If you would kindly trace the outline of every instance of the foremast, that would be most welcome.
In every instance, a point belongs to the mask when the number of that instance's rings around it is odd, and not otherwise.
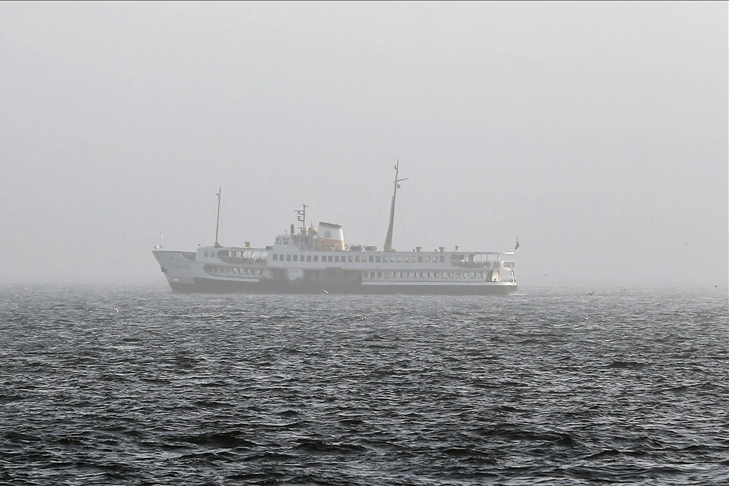
[[[219,187],[219,190],[217,194],[218,199],[217,210],[216,225],[215,242],[214,246],[217,248],[221,248],[223,246],[219,243],[218,239],[219,231],[220,209],[221,201],[222,187]]]
[[[389,224],[385,241],[384,247],[384,251],[389,252],[394,251],[392,247],[392,242],[394,221],[395,211],[396,193],[398,188],[400,188],[399,183],[408,179],[406,178],[398,179],[399,169],[399,158],[395,166],[395,170],[394,187],[391,205]]]

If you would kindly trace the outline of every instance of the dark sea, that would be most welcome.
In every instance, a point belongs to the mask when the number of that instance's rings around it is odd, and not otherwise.
[[[605,290],[525,287],[515,295],[487,297],[419,296],[375,296],[175,295],[164,284],[148,286],[0,285],[0,485],[216,485],[239,484],[327,485],[504,485],[643,484],[672,485],[729,483],[729,314],[726,290]]]

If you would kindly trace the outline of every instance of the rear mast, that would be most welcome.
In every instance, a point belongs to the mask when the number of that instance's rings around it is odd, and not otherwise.
[[[399,169],[399,158],[396,163],[395,170],[394,189],[392,198],[390,216],[388,229],[384,246],[384,251],[389,252],[393,252],[392,243],[393,231],[395,210],[396,194],[400,182],[407,180],[408,178],[398,179]]]

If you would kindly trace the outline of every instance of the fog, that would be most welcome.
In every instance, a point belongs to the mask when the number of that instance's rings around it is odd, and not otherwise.
[[[222,185],[221,244],[269,245],[297,219],[294,211],[307,203],[307,221],[341,223],[348,243],[384,246],[396,160],[403,178],[395,219],[394,248],[436,248],[511,251],[517,238],[516,273],[520,285],[726,286],[728,258],[727,3],[518,3],[496,2],[438,3],[21,3],[0,3],[1,105],[0,176],[0,282],[35,281],[166,282],[150,250],[156,245],[186,251],[215,242],[216,191]]]

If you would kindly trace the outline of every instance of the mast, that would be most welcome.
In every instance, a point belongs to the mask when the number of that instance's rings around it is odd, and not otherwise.
[[[303,204],[303,209],[299,210],[295,210],[295,211],[298,215],[297,217],[297,221],[302,223],[301,230],[301,234],[304,235],[306,234],[305,220],[306,218],[306,207],[310,207],[305,204]]]
[[[399,158],[396,163],[395,170],[394,189],[392,198],[390,216],[388,229],[384,246],[384,251],[390,252],[393,251],[392,244],[393,231],[395,211],[396,193],[399,187],[399,183],[408,179],[406,178],[398,179],[399,169]]]
[[[217,248],[220,248],[221,246],[218,241],[219,228],[220,210],[221,201],[222,187],[219,187],[219,190],[217,194],[218,199],[217,212],[216,222],[215,245],[213,245]]]

